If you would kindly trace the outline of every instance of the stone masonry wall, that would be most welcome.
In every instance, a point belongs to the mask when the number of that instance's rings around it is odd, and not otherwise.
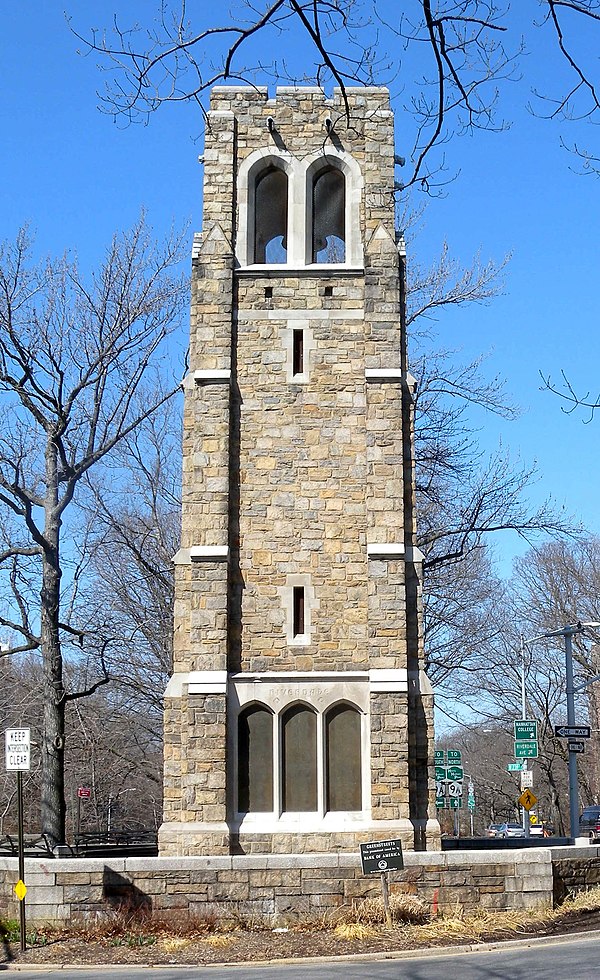
[[[26,860],[27,910],[28,922],[65,922],[107,914],[121,903],[142,907],[161,917],[209,914],[213,912],[265,915],[281,920],[317,914],[381,892],[378,876],[363,876],[356,854],[317,854],[309,855],[266,855],[152,859]],[[431,905],[432,911],[453,907],[503,909],[551,906],[558,881],[576,891],[598,881],[600,847],[531,848],[511,851],[405,853],[405,870],[389,875],[390,891],[415,894]],[[17,859],[0,859],[0,917],[18,918],[18,906],[13,891],[18,875]]]

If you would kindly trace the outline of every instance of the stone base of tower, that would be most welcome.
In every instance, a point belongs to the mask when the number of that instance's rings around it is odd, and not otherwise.
[[[427,850],[440,850],[440,828],[437,820],[421,821],[418,828],[413,821],[405,819],[393,822],[371,822],[353,830],[309,830],[305,832],[288,830],[276,832],[244,832],[226,827],[209,827],[200,824],[180,823],[163,823],[159,832],[159,850],[162,857],[225,855],[347,853],[358,853],[360,844],[369,841],[393,839],[400,839],[406,851],[417,850],[416,842],[424,841]]]

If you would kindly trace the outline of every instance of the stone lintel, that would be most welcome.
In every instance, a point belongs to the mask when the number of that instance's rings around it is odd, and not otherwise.
[[[370,559],[380,560],[391,559],[403,559],[405,556],[405,545],[401,542],[396,542],[392,543],[367,543],[367,557]]]
[[[229,383],[231,379],[231,369],[214,370],[204,369],[202,370],[197,370],[192,373],[193,380],[196,385],[202,385],[220,383]]]
[[[371,693],[408,693],[408,679],[406,669],[371,669],[369,672],[370,687]]]
[[[213,545],[209,546],[194,546],[189,549],[189,554],[191,562],[198,561],[225,561],[228,559],[229,549],[226,545]]]
[[[390,368],[365,368],[365,380],[369,383],[400,382],[403,381],[404,373],[400,367],[396,368],[388,367]]]

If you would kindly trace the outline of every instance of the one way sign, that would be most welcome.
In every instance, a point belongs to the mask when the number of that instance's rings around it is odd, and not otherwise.
[[[556,737],[563,738],[591,738],[591,730],[590,726],[578,725],[560,725],[555,727],[554,731]]]

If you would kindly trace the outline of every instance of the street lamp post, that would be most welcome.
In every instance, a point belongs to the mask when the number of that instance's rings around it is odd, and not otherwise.
[[[574,684],[572,642],[573,635],[582,635],[586,628],[600,627],[600,623],[596,622],[579,623],[571,625],[541,635],[546,638],[563,636],[565,644],[565,660],[567,715],[567,725],[573,727],[576,723],[575,719]],[[576,753],[568,751],[569,788],[570,826],[570,836],[575,840],[579,835],[579,811],[577,758]]]

